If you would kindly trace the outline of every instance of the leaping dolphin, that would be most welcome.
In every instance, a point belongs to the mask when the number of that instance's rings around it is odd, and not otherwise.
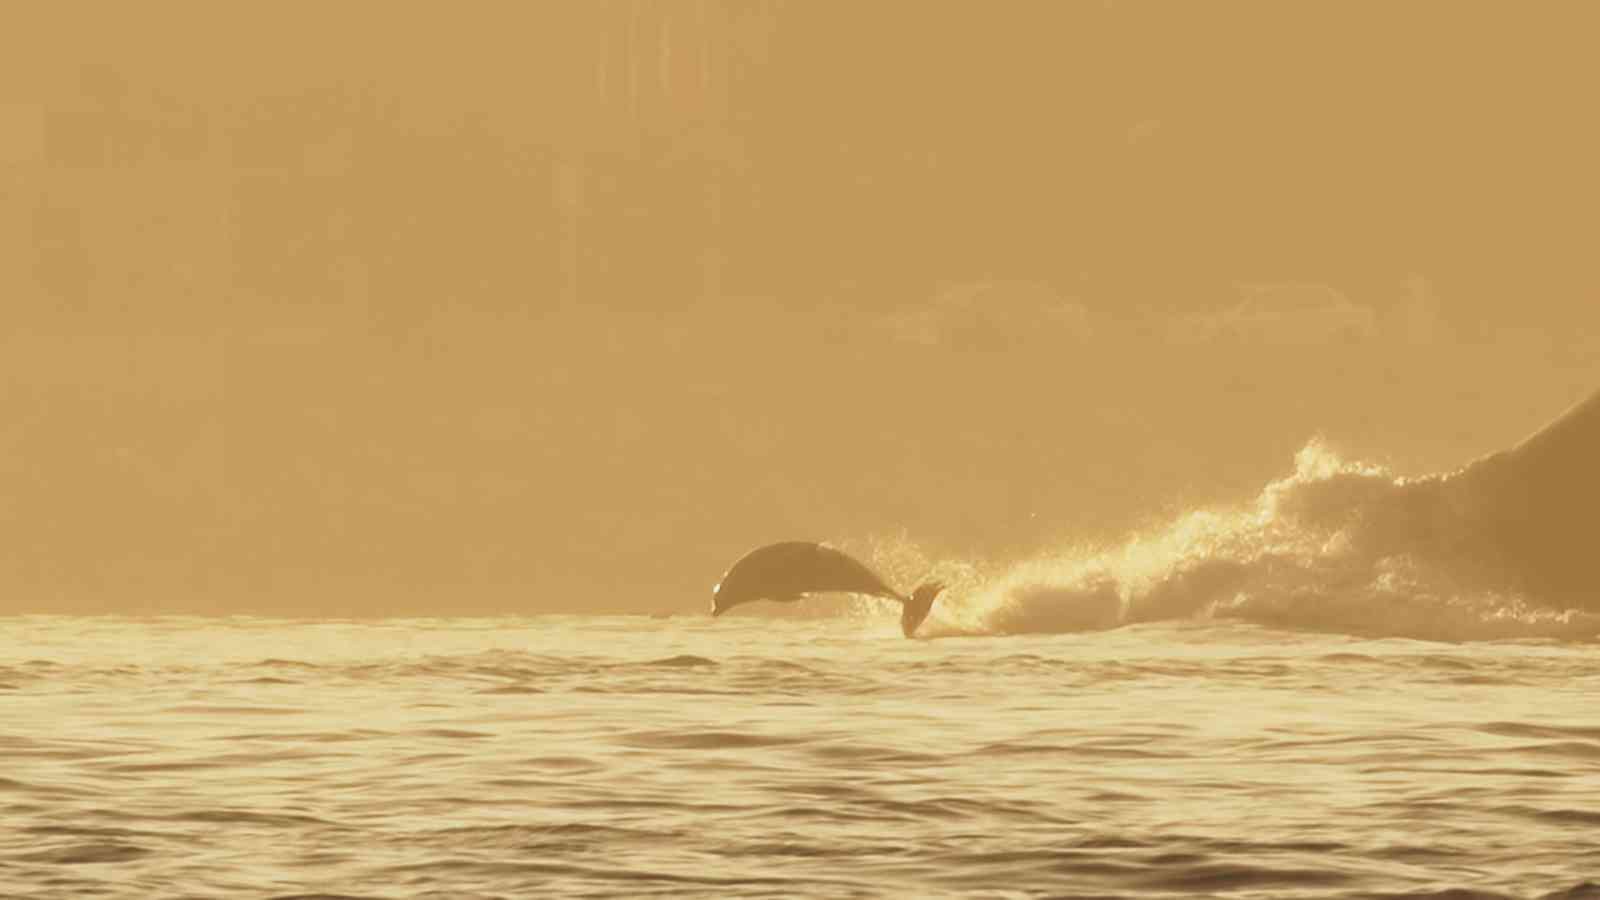
[[[896,600],[902,604],[901,624],[904,635],[909,638],[928,615],[943,586],[940,582],[928,582],[916,588],[909,596],[900,594],[869,568],[843,552],[823,544],[801,541],[773,543],[752,551],[737,561],[713,589],[712,615],[717,616],[737,605],[758,600],[793,602],[808,594],[826,592],[848,592]]]

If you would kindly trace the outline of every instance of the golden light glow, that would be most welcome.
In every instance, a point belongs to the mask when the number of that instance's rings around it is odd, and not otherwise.
[[[12,610],[387,613],[700,609],[708,576],[757,543],[794,536],[859,542],[904,530],[935,559],[996,565],[1086,543],[1147,555],[1215,531],[1200,520],[1163,532],[1173,513],[1248,501],[1313,435],[1404,476],[1445,471],[1515,441],[1600,384],[1600,288],[1591,258],[1600,133],[1590,116],[1595,12],[1582,4],[1516,14],[1496,7],[1062,4],[615,2],[481,4],[471,15],[361,3],[267,11],[182,3],[98,7],[87,31],[79,8],[33,4],[0,65],[0,374],[6,386],[0,423],[0,593]]]

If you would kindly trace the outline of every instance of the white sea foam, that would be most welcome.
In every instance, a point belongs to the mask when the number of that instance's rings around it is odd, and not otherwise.
[[[1404,479],[1373,463],[1342,458],[1318,440],[1298,452],[1293,473],[1267,484],[1251,502],[1232,508],[1194,510],[1107,548],[1076,547],[1030,560],[981,578],[970,565],[924,629],[929,635],[1074,632],[1171,619],[1231,619],[1283,628],[1440,640],[1545,637],[1590,641],[1600,636],[1600,589],[1589,568],[1590,512],[1600,508],[1600,393],[1521,444],[1450,473]],[[902,560],[916,555],[896,546],[874,557]]]

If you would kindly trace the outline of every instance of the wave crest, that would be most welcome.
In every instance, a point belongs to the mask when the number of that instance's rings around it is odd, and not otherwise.
[[[1541,596],[1507,541],[1503,511],[1520,490],[1501,454],[1450,474],[1411,479],[1397,477],[1380,465],[1346,460],[1318,440],[1298,452],[1293,474],[1268,484],[1250,504],[1232,509],[1193,511],[1114,547],[1076,550],[1014,566],[937,609],[929,633],[1003,634],[1086,631],[1137,623],[1190,618],[1228,619],[1274,627],[1433,640],[1471,640],[1537,637],[1588,641],[1600,636],[1600,616],[1568,606],[1574,595]]]

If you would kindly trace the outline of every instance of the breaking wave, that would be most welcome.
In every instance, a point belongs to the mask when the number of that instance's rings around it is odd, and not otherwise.
[[[1593,576],[1593,510],[1600,508],[1600,398],[1597,393],[1521,444],[1448,474],[1400,478],[1378,465],[1346,460],[1315,440],[1297,454],[1293,474],[1268,484],[1251,503],[1235,509],[1193,511],[1114,547],[1036,559],[983,578],[968,570],[942,573],[957,587],[924,629],[927,635],[1076,632],[1179,619],[1220,619],[1291,629],[1445,641],[1538,638],[1587,641],[1600,638],[1600,591]]]

